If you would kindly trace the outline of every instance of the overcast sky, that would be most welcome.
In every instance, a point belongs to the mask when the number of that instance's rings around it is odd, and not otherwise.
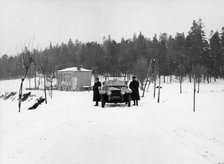
[[[113,39],[120,42],[122,36],[126,39],[132,38],[134,33],[142,32],[144,36],[152,38],[155,33],[159,34],[163,32],[174,35],[177,32],[188,32],[192,24],[193,20],[197,20],[201,17],[205,27],[206,34],[209,34],[211,30],[221,30],[221,27],[224,26],[224,0],[0,0],[0,55],[6,54],[10,55],[14,55],[19,52],[26,45],[32,48],[43,48],[49,45],[50,41],[54,46],[56,43],[67,42],[70,38],[74,41],[77,39],[83,42],[93,41],[102,42],[102,38],[110,34]]]

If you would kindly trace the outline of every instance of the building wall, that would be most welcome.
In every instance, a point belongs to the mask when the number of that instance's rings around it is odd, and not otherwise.
[[[75,77],[77,77],[77,84],[76,88],[77,90],[81,90],[83,86],[91,86],[91,81],[92,73],[90,72],[75,72]]]
[[[82,90],[82,87],[85,86],[89,86],[91,85],[91,81],[92,73],[90,72],[84,71],[86,72],[79,71],[75,71],[77,72],[58,72],[57,75],[57,85],[59,90],[76,91]]]

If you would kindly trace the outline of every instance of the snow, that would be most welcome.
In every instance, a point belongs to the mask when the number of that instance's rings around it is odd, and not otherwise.
[[[60,70],[56,71],[59,72],[73,72],[80,71],[84,71],[87,72],[85,71],[90,72],[92,71],[87,69],[82,68],[81,67],[79,71],[78,68],[79,67],[70,67],[68,68],[67,68]]]
[[[200,93],[196,95],[196,112],[193,112],[193,84],[186,81],[183,85],[183,93],[179,94],[179,84],[175,82],[162,84],[161,93],[161,100],[159,104],[152,96],[153,89],[151,84],[148,92],[145,93],[145,97],[140,99],[139,106],[126,107],[124,104],[118,105],[110,104],[106,104],[105,108],[95,107],[92,101],[92,91],[88,92],[77,92],[53,91],[53,99],[48,98],[48,104],[41,104],[36,110],[26,110],[35,102],[35,98],[44,95],[42,91],[31,91],[36,97],[27,101],[22,103],[22,108],[21,113],[18,113],[17,101],[9,99],[5,100],[0,98],[0,164],[7,164],[94,164],[188,164],[224,164],[224,100],[224,80],[219,80],[209,84],[201,84]],[[7,81],[0,81],[0,95],[10,91],[18,91],[20,80],[9,80]],[[25,81],[24,86],[27,87],[29,81]],[[24,93],[29,92],[24,90]]]

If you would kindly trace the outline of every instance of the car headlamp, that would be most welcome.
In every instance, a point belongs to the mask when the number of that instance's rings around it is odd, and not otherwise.
[[[121,90],[121,95],[124,95],[125,94],[125,90]]]
[[[111,90],[108,90],[107,93],[108,97],[109,96],[112,94]]]

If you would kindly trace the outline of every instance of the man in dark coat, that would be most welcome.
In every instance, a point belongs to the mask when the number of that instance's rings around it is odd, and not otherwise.
[[[132,79],[131,84],[130,82],[129,87],[132,91],[131,97],[134,102],[133,106],[134,105],[137,105],[138,107],[138,100],[140,100],[139,91],[139,82],[137,81],[135,76],[133,76]]]
[[[98,77],[95,78],[95,83],[93,87],[93,101],[97,102],[96,103],[95,106],[98,106],[98,100],[99,102],[101,98],[100,95],[98,87],[102,86],[101,85],[101,82],[100,82]]]

